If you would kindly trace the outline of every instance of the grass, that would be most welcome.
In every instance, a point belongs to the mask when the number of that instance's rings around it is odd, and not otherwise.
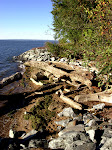
[[[51,118],[55,116],[55,111],[51,112],[52,111],[48,110],[48,108],[52,101],[52,96],[50,95],[46,95],[43,100],[39,100],[41,101],[37,103],[37,105],[32,108],[31,109],[29,114],[24,115],[24,119],[28,120],[30,119],[32,123],[32,128],[37,129],[35,130],[45,129],[47,124],[50,122]]]

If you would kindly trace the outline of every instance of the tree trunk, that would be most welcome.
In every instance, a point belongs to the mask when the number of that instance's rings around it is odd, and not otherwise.
[[[53,74],[53,76],[59,79],[63,78],[67,78],[67,80],[69,80],[73,83],[71,84],[75,84],[76,81],[80,82],[82,84],[87,85],[90,89],[92,84],[91,81],[82,74],[78,72],[78,69],[73,72],[68,73],[67,71],[63,71],[62,69],[59,69],[53,66],[53,64],[51,64],[49,65],[48,63],[44,62],[28,61],[30,62],[26,62],[25,65],[28,66],[43,70],[46,72],[48,72],[52,74]]]
[[[81,102],[81,103],[85,102],[94,101],[104,102],[108,103],[112,103],[112,89],[109,89],[109,90],[97,93],[93,94],[84,94],[75,96],[75,98],[74,98],[77,102]]]
[[[77,109],[82,110],[82,105],[76,102],[75,102],[71,99],[65,96],[64,95],[62,91],[63,90],[59,90],[58,92],[60,96],[61,100],[62,100],[67,104],[71,106],[73,108]]]

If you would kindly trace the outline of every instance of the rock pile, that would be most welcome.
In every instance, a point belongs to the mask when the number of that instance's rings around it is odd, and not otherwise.
[[[109,120],[109,122],[103,122],[103,120],[91,112],[91,113],[86,111],[80,110],[80,114],[76,114],[74,110],[70,107],[66,108],[65,108],[59,113],[56,115],[61,119],[57,121],[54,120],[54,122],[58,127],[56,128],[58,136],[59,137],[55,138],[51,134],[51,138],[46,138],[44,130],[40,131],[33,130],[26,134],[26,133],[20,136],[19,134],[15,132],[11,129],[9,132],[9,139],[0,139],[0,148],[3,149],[14,150],[18,149],[25,150],[29,150],[32,148],[54,149],[73,150],[103,150],[111,150],[112,148],[112,120]],[[61,59],[55,57],[44,48],[42,49],[35,48],[37,49],[27,51],[19,56],[16,56],[12,59],[17,60],[19,60],[23,62],[32,60],[35,61],[54,61],[67,62],[72,66],[70,67],[79,66],[84,69],[87,69],[82,67],[82,61],[70,62],[65,58],[61,58]],[[97,111],[102,109],[106,106],[103,102],[102,104],[96,105],[93,106],[92,110],[96,110]],[[63,117],[67,117],[64,121]]]
[[[48,52],[49,51],[45,48],[34,48],[36,49],[32,49],[25,52],[18,56],[14,56],[13,59],[13,60],[18,61],[18,60],[23,62],[28,61],[45,61],[43,62],[48,61],[57,61],[62,62],[66,62],[70,61],[66,58],[63,58],[55,57],[52,53]],[[82,66],[82,62],[81,61],[77,61],[73,64],[75,65]]]
[[[24,62],[29,61],[44,61],[44,62],[48,61],[52,61],[65,62],[69,63],[72,67],[72,65],[75,66],[73,65],[78,66],[79,66],[83,69],[88,70],[87,68],[83,67],[82,63],[83,64],[84,63],[80,60],[76,60],[75,62],[72,62],[72,60],[68,60],[67,58],[63,58],[55,57],[52,53],[48,52],[48,51],[47,49],[43,47],[44,48],[37,48],[29,50],[25,52],[18,56],[14,56],[13,59],[15,61],[20,61]],[[90,65],[89,67],[89,71],[98,73],[98,69],[94,66]]]
[[[73,150],[83,150],[81,149],[88,150],[111,150],[112,148],[112,124],[109,124],[107,121],[106,124],[103,124],[101,119],[97,118],[94,114],[90,113],[78,114],[80,115],[75,114],[72,108],[70,107],[66,108],[64,108],[63,111],[58,114],[58,115],[60,118],[64,116],[68,117],[68,121],[64,120],[59,121],[55,122],[60,128],[57,128],[58,136],[57,138],[52,138],[52,137],[48,140],[47,140],[44,138],[39,138],[43,136],[40,135],[44,135],[44,131],[39,131],[33,130],[26,134],[24,133],[19,140],[18,138],[17,140],[17,133],[15,132],[13,132],[12,128],[11,131],[9,133],[10,138],[6,140],[2,139],[0,141],[0,145],[3,149],[2,145],[5,141],[7,143],[7,147],[9,150],[12,149],[30,150],[32,148],[41,148],[45,149],[47,148],[54,149]],[[10,135],[11,132],[11,137]]]
[[[53,149],[76,150],[86,149],[91,150],[102,149],[100,150],[112,149],[111,143],[112,141],[112,128],[111,130],[112,125],[106,125],[106,126],[101,123],[102,121],[91,113],[86,113],[82,115],[76,116],[77,115],[72,113],[74,112],[71,112],[72,107],[65,109],[59,114],[58,115],[62,114],[66,116],[66,115],[70,117],[69,119],[72,117],[70,116],[75,116],[69,122],[69,123],[63,125],[64,122],[65,124],[65,120],[62,120],[60,124],[56,122],[59,125],[64,126],[64,129],[59,132],[58,135],[59,137],[55,139],[52,139],[49,143],[49,148]],[[66,114],[68,113],[69,115]],[[68,111],[69,109],[69,113]]]
[[[42,49],[35,48],[33,51],[32,49],[30,50],[25,52],[18,56],[14,56],[13,58],[14,60],[18,60],[23,61],[23,62],[32,60],[33,61],[52,61],[56,59],[57,58],[53,57],[53,55],[49,52],[48,52],[46,48],[40,48]]]

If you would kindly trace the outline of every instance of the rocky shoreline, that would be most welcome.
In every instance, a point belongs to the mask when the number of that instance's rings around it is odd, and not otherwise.
[[[81,80],[77,79],[77,83],[73,84],[73,80],[59,77],[59,79],[55,76],[51,75],[48,71],[46,72],[46,67],[50,65],[50,68],[55,67],[52,69],[58,70],[58,73],[66,73],[66,75],[71,74],[72,79],[72,72],[74,72],[82,74],[82,77],[86,75],[85,79],[89,80],[93,80],[93,72],[99,73],[97,69],[94,65],[89,65],[88,68],[83,67],[83,63],[80,59],[75,61],[71,60],[70,61],[66,58],[58,58],[54,56],[50,53],[44,48],[35,48],[13,58],[16,61],[22,61],[27,67],[31,68],[31,66],[30,62],[32,62],[34,66],[32,67],[34,70],[31,71],[31,77],[32,81],[35,81],[34,86],[36,86],[36,91],[29,94],[33,94],[33,96],[27,95],[30,93],[26,92],[22,93],[24,96],[26,102],[28,96],[33,97],[37,94],[37,98],[31,98],[35,100],[33,107],[36,105],[36,99],[44,95],[48,95],[48,93],[53,94],[56,100],[56,101],[51,103],[48,108],[51,112],[56,110],[56,114],[55,118],[51,119],[52,123],[53,133],[55,130],[55,135],[49,131],[49,137],[46,138],[46,134],[48,135],[47,130],[43,129],[39,130],[35,130],[33,129],[29,132],[24,132],[19,129],[19,131],[13,129],[13,128],[9,129],[9,138],[5,138],[1,137],[0,141],[0,145],[1,149],[8,149],[13,150],[22,149],[26,150],[33,149],[49,149],[80,150],[111,150],[112,148],[112,116],[108,114],[108,110],[110,113],[112,110],[112,105],[104,102],[96,102],[98,103],[90,102],[81,104],[83,108],[80,110],[75,109],[67,104],[62,104],[66,102],[60,102],[60,98],[64,98],[59,95],[60,88],[64,94],[64,96],[69,98],[73,100],[73,99],[77,94],[83,94],[96,93],[100,91],[97,87],[94,90],[94,86],[91,86],[91,89],[86,86],[79,82]],[[4,90],[6,85],[11,84],[18,79],[19,80],[23,80],[23,77],[15,78],[15,74],[12,79],[6,78],[4,80],[5,82],[1,81],[1,99],[3,96]],[[50,84],[56,84],[55,90],[50,87],[52,91],[49,90],[47,83],[39,85],[35,85],[35,83],[38,84],[43,80],[43,73],[45,78],[45,73],[50,80]],[[47,64],[44,70],[45,71],[36,69],[35,63],[38,63],[37,66],[41,66],[42,62],[47,63]],[[22,116],[26,115],[31,114],[30,108],[28,111],[22,112]],[[14,96],[14,91],[10,92],[10,95]],[[42,90],[38,90],[39,87]],[[25,110],[26,108],[29,106],[25,106]],[[17,110],[21,112],[21,109]],[[28,78],[30,76],[26,75]],[[25,119],[23,118],[21,122]],[[44,87],[47,86],[47,89]],[[40,79],[41,76],[41,81]]]
[[[52,57],[54,56],[49,52],[48,52],[46,48],[42,47],[41,48],[37,48],[29,50],[25,52],[18,56],[14,56],[13,59],[14,60],[18,60],[23,62],[28,61],[32,61],[30,60],[35,61],[51,61],[54,59]]]

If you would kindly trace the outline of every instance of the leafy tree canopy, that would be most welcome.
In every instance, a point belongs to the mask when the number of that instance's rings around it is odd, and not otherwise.
[[[110,78],[112,78],[112,47],[112,0],[50,0],[52,1],[53,9],[51,13],[52,13],[53,17],[53,25],[55,33],[55,38],[59,40],[59,44],[57,45],[48,44],[51,48],[53,52],[53,50],[59,55],[67,54],[68,57],[71,54],[76,56],[80,55],[89,60],[95,60],[97,61],[97,65],[101,71],[102,74],[108,74],[108,78],[110,83]]]

